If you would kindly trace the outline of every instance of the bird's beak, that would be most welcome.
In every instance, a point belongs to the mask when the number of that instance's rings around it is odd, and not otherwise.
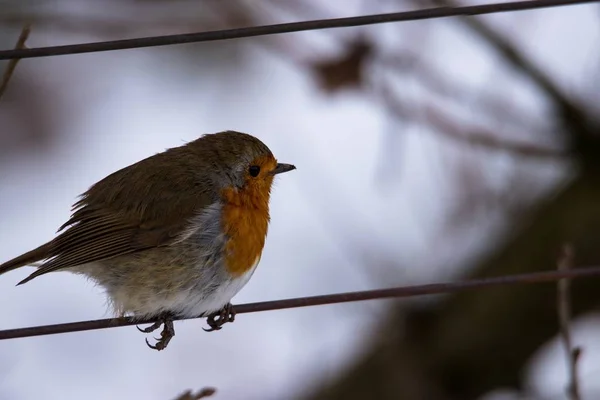
[[[290,164],[278,163],[276,167],[272,172],[273,176],[274,175],[291,171],[292,170],[296,169],[296,167],[295,166]]]

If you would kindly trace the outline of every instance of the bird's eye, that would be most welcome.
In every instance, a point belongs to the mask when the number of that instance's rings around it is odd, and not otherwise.
[[[260,171],[260,167],[255,165],[253,165],[249,167],[249,174],[253,177],[255,177],[259,175]]]

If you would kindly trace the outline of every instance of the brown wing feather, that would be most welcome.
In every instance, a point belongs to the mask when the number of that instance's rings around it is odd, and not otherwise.
[[[181,146],[156,155],[111,174],[88,190],[74,206],[73,216],[59,230],[67,229],[50,242],[47,260],[34,272],[18,284],[22,284],[46,273],[118,256],[135,253],[150,248],[169,245],[186,226],[191,218],[218,199],[209,176],[201,174],[198,157]],[[163,168],[167,157],[171,168]]]

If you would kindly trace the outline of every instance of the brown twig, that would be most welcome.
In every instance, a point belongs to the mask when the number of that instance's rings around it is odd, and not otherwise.
[[[216,393],[216,389],[211,387],[207,387],[202,389],[196,393],[194,393],[190,390],[187,391],[183,393],[174,400],[198,400],[204,398],[209,397]]]
[[[2,97],[14,72],[16,66],[20,59],[17,58],[9,60],[9,61],[0,83],[0,98]],[[15,49],[22,49],[26,48],[25,43],[29,36],[30,32],[30,24],[26,24],[23,28],[15,46]]]
[[[558,86],[544,69],[536,64],[528,55],[517,47],[504,35],[479,19],[471,18],[462,18],[461,21],[495,49],[509,65],[519,71],[541,90],[553,103],[559,113],[563,123],[567,124],[568,129],[576,143],[575,147],[588,146],[587,136],[593,137],[597,128],[596,124],[591,125],[591,121],[580,102],[572,98]],[[456,0],[429,0],[432,4],[444,7],[458,7],[463,3]]]
[[[448,138],[469,143],[471,145],[488,149],[508,152],[517,155],[525,157],[535,157],[539,159],[545,159],[558,160],[566,158],[566,154],[562,151],[549,148],[546,148],[531,144],[523,143],[508,139],[494,137],[494,134],[486,131],[483,127],[470,127],[466,128],[452,122],[451,118],[448,114],[444,114],[440,109],[429,105],[425,110],[426,117],[426,121],[431,126],[436,128],[437,132],[443,134]]]
[[[579,389],[577,369],[578,360],[581,353],[581,349],[573,346],[570,330],[571,311],[570,290],[570,279],[563,279],[558,281],[557,296],[557,305],[560,328],[562,339],[567,355],[568,382],[567,391],[570,400],[581,400]],[[559,271],[565,272],[573,268],[574,260],[574,251],[571,245],[565,244],[562,249],[562,253],[559,258],[557,265]]]
[[[426,89],[442,97],[448,98],[455,102],[469,103],[468,107],[482,112],[488,119],[492,118],[498,121],[508,121],[512,124],[517,124],[530,133],[533,130],[540,131],[539,127],[534,127],[534,121],[531,116],[521,112],[515,104],[494,95],[478,93],[476,101],[472,101],[477,93],[463,84],[456,82],[448,77],[438,68],[425,61],[422,56],[412,50],[404,49],[400,55],[393,55],[385,57],[382,62],[394,71],[411,77]]]
[[[516,155],[527,157],[534,157],[539,159],[558,160],[563,160],[567,156],[566,152],[557,149],[547,148],[508,139],[502,139],[487,131],[482,127],[465,127],[453,120],[450,115],[431,105],[422,106],[426,118],[418,120],[432,128],[438,133],[449,139],[466,143],[470,145],[497,151],[504,151]],[[387,87],[382,90],[382,97],[388,109],[399,117],[408,120],[412,120],[421,117],[418,106],[406,104],[396,97]]]

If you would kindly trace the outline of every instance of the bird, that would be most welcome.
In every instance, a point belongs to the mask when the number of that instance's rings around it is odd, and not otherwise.
[[[0,265],[0,275],[24,266],[37,265],[37,269],[16,285],[21,285],[50,272],[65,271],[84,276],[103,288],[115,314],[121,317],[127,316],[139,321],[157,321],[141,332],[150,333],[163,326],[160,339],[153,346],[146,340],[148,347],[159,351],[165,349],[175,334],[173,322],[176,318],[207,317],[208,331],[220,330],[223,324],[234,321],[236,315],[230,300],[248,283],[260,261],[270,223],[269,204],[274,176],[297,169],[293,164],[279,163],[269,148],[259,139],[249,134],[229,130],[204,135],[181,146],[167,149],[110,174],[90,187],[72,206],[70,218],[59,228],[54,239]]]

